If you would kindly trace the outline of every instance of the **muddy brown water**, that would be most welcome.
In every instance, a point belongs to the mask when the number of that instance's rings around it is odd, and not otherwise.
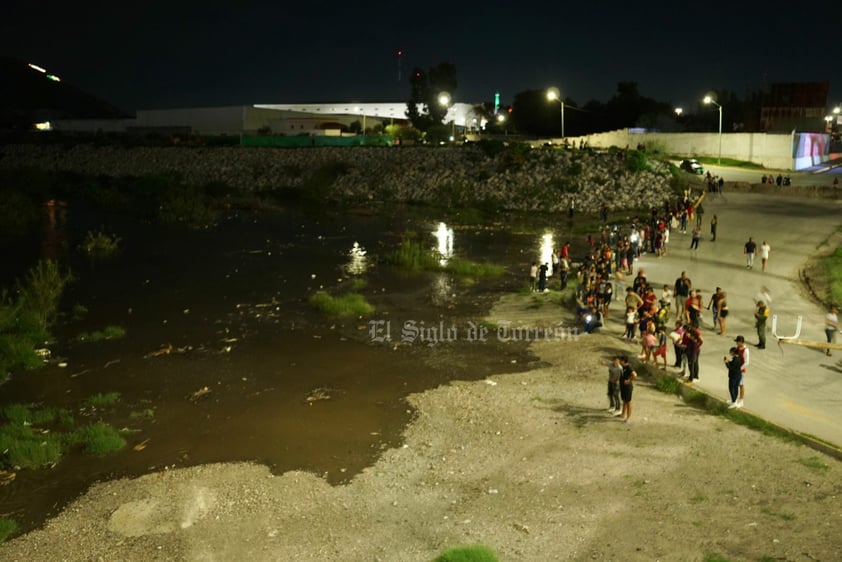
[[[515,235],[501,228],[469,228],[452,231],[410,209],[381,216],[303,212],[289,209],[272,213],[232,212],[214,228],[198,230],[148,225],[125,217],[103,215],[81,205],[57,203],[47,210],[44,230],[23,240],[6,242],[5,255],[12,257],[2,282],[21,276],[40,257],[50,257],[70,266],[75,277],[62,302],[63,315],[50,345],[53,361],[42,368],[17,374],[0,387],[0,404],[33,403],[76,411],[81,422],[101,419],[123,430],[129,445],[117,453],[97,458],[70,452],[54,468],[17,471],[17,479],[0,489],[0,517],[14,518],[24,530],[37,527],[97,481],[210,462],[253,461],[267,464],[276,472],[298,469],[316,472],[334,483],[346,481],[373,462],[382,449],[395,446],[412,414],[404,397],[455,379],[467,380],[527,368],[532,360],[525,343],[499,342],[492,336],[484,344],[468,341],[468,327],[478,322],[496,294],[522,286],[523,271],[541,241],[533,234]],[[510,272],[501,279],[470,283],[442,274],[407,274],[382,265],[382,257],[393,250],[405,230],[419,232],[446,253],[505,264]],[[377,310],[370,319],[335,320],[314,311],[305,299],[317,289],[337,292],[356,279],[366,282],[361,291]],[[122,237],[122,251],[115,259],[93,265],[76,250],[85,232],[103,228]],[[400,340],[406,320],[426,329],[428,340],[439,327],[456,331],[456,338],[438,343]],[[101,329],[107,325],[121,325],[127,332],[123,339],[93,343],[74,342],[77,334]],[[80,411],[79,403],[93,394],[119,391],[120,402],[99,411]],[[89,310],[81,319],[73,319],[68,312],[78,303]],[[387,326],[393,341],[380,341]]]

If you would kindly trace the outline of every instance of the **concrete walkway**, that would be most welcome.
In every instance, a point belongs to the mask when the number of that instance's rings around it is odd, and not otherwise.
[[[779,425],[842,445],[842,351],[829,358],[821,350],[789,345],[779,346],[771,334],[771,315],[766,350],[754,347],[758,340],[754,324],[754,296],[766,285],[772,297],[770,313],[778,315],[778,331],[783,335],[793,335],[798,314],[804,317],[801,340],[824,341],[824,308],[809,300],[798,279],[798,271],[817,248],[842,222],[842,202],[800,199],[796,198],[728,193],[724,196],[706,199],[704,205],[703,238],[698,251],[689,251],[690,235],[675,231],[671,234],[668,255],[661,259],[645,254],[636,265],[636,270],[642,268],[659,295],[664,284],[672,285],[682,271],[686,271],[695,288],[701,289],[705,307],[717,285],[727,293],[730,312],[726,336],[721,336],[713,329],[711,312],[705,309],[703,319],[703,345],[700,364],[700,380],[693,386],[728,401],[727,372],[722,360],[738,335],[743,335],[750,350],[750,365],[746,379],[745,409]],[[766,239],[772,248],[766,273],[762,272],[758,256],[752,270],[746,270],[742,247],[750,235],[759,245]],[[616,303],[607,330],[620,335],[620,307]],[[716,243],[709,240],[709,221],[713,214],[717,214],[719,225]],[[675,361],[670,348],[669,365]]]

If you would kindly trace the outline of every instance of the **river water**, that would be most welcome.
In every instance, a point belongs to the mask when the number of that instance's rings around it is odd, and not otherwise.
[[[0,280],[7,287],[40,258],[51,257],[70,267],[75,278],[65,292],[49,365],[16,375],[0,387],[0,405],[25,402],[79,411],[79,402],[96,393],[120,392],[121,398],[113,407],[85,414],[91,422],[100,419],[126,431],[127,448],[102,458],[70,453],[53,468],[18,471],[16,480],[0,488],[0,517],[14,518],[25,530],[41,524],[96,481],[210,462],[253,461],[266,464],[278,473],[295,468],[315,472],[335,483],[345,481],[373,462],[382,449],[395,446],[412,413],[404,397],[455,379],[469,380],[527,368],[532,360],[523,342],[470,341],[470,333],[499,291],[522,288],[529,262],[555,242],[542,234],[516,233],[503,226],[459,228],[410,207],[379,214],[288,209],[269,212],[232,211],[214,227],[198,230],[149,224],[124,216],[102,214],[81,204],[54,201],[45,207],[44,229],[39,234],[2,244],[8,259]],[[382,258],[394,250],[405,231],[414,231],[447,259],[453,255],[505,265],[508,273],[501,278],[470,282],[439,273],[406,273],[383,264]],[[336,320],[314,310],[307,304],[307,296],[320,289],[336,293],[353,282],[377,310],[369,319]],[[76,249],[87,231],[102,229],[120,236],[122,250],[114,259],[92,264]],[[78,344],[76,334],[121,325],[127,333],[122,339]],[[89,310],[79,319],[69,314],[75,304]],[[413,341],[400,342],[402,333],[416,336]],[[408,321],[414,332],[401,330]]]

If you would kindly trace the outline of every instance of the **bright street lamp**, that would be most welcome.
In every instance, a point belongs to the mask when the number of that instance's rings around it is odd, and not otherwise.
[[[706,104],[713,104],[718,107],[719,115],[719,144],[718,165],[721,165],[722,141],[722,106],[715,101],[709,94],[702,100]]]
[[[438,100],[439,104],[449,110],[452,100],[450,94],[446,92],[440,92],[438,96]],[[451,120],[451,134],[450,138],[451,142],[455,139],[455,118]]]
[[[677,117],[681,116],[683,112],[683,108],[679,107],[675,107],[674,111]]]
[[[554,101],[558,100],[560,102],[561,122],[561,136],[563,140],[565,138],[564,123],[564,101],[560,93],[559,89],[555,87],[552,87],[547,90],[546,96],[549,101]]]

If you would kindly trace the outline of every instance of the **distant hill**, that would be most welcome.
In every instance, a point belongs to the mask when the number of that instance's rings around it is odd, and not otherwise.
[[[125,112],[100,99],[65,82],[56,82],[47,78],[45,74],[31,69],[25,62],[6,57],[0,57],[0,129],[30,129],[33,123],[56,119],[91,118],[116,118],[129,116]]]

